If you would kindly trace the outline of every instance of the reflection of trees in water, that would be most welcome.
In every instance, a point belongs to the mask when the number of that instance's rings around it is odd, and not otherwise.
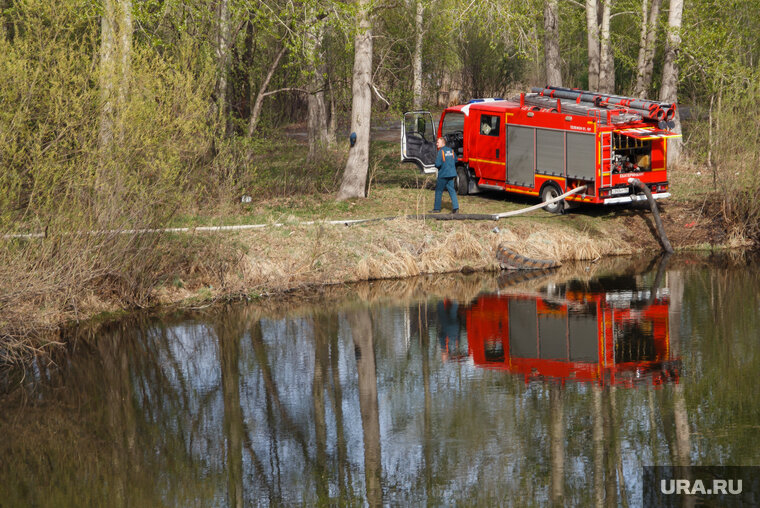
[[[705,407],[711,410],[689,413],[691,427],[699,429],[702,439],[695,440],[693,454],[698,463],[722,465],[729,456],[735,464],[760,464],[760,450],[757,445],[760,434],[756,423],[760,420],[760,407],[755,380],[760,369],[760,350],[757,339],[760,328],[760,274],[756,258],[754,263],[729,263],[724,267],[713,269],[702,267],[692,272],[683,283],[684,296],[681,341],[682,350],[691,351],[684,369],[694,373],[693,381],[683,389],[686,407]]]
[[[83,339],[57,367],[39,364],[35,388],[3,396],[0,432],[13,438],[0,443],[0,480],[10,504],[45,504],[43,499],[66,499],[77,505],[108,505],[267,504],[452,504],[462,500],[472,504],[520,504],[523,499],[542,505],[614,506],[637,502],[640,465],[718,463],[721,456],[756,462],[756,395],[742,388],[760,367],[759,353],[750,343],[759,325],[757,280],[729,270],[710,274],[669,272],[663,276],[670,291],[671,356],[687,359],[680,384],[629,389],[547,380],[526,384],[523,378],[462,363],[441,363],[434,304],[422,302],[401,310],[389,307],[353,308],[278,319],[260,319],[242,307],[229,307],[207,322],[128,323]],[[707,438],[693,439],[694,430]],[[464,323],[461,342],[467,343]],[[13,411],[26,403],[27,411]]]
[[[364,464],[367,499],[370,506],[381,506],[383,498],[381,481],[382,476],[379,412],[377,388],[377,373],[374,344],[374,338],[370,313],[367,308],[347,313],[347,319],[349,323],[354,344],[358,378],[359,401],[363,433],[364,449]]]
[[[108,477],[108,491],[99,494],[117,504],[159,504],[159,500],[222,499],[233,506],[264,500],[274,503],[352,502],[364,496],[370,504],[414,499],[446,504],[455,499],[489,500],[522,498],[578,500],[578,486],[567,463],[580,452],[564,443],[572,439],[571,423],[584,411],[582,395],[554,385],[528,387],[510,376],[471,376],[466,366],[444,367],[438,359],[436,333],[429,325],[423,304],[411,312],[415,340],[392,347],[375,345],[393,339],[392,312],[354,310],[341,323],[335,315],[325,314],[277,322],[261,321],[232,310],[219,314],[208,326],[186,325],[148,327],[141,338],[116,333],[110,341],[99,337],[86,368],[81,356],[67,380],[85,388],[77,392],[69,384],[65,391],[89,402],[86,416],[102,423],[86,426],[101,434],[100,443],[113,443],[89,457],[100,465],[90,467]],[[84,489],[84,478],[74,475],[69,492]],[[407,384],[406,395],[395,393],[399,380]],[[414,456],[414,443],[421,443],[419,461]],[[404,473],[399,464],[410,466],[411,473]],[[383,355],[380,364],[375,362],[376,351]],[[604,443],[609,456],[609,430]],[[100,414],[91,410],[102,405]]]
[[[239,344],[243,331],[236,326],[235,320],[229,318],[220,320],[220,324],[214,327],[219,349],[219,361],[221,372],[222,393],[224,405],[224,434],[226,438],[226,449],[227,499],[228,507],[242,507],[244,502],[243,491],[243,418],[240,397]]]
[[[39,363],[36,379],[29,379],[27,385],[3,396],[4,415],[13,415],[13,419],[0,418],[0,433],[14,437],[1,445],[3,459],[0,463],[0,484],[4,485],[3,500],[11,505],[46,505],[61,502],[72,506],[183,505],[194,499],[203,499],[203,493],[214,480],[213,470],[204,479],[201,464],[195,461],[186,446],[184,421],[176,418],[183,415],[187,393],[180,382],[174,385],[166,382],[169,377],[182,378],[172,364],[169,345],[175,338],[172,332],[161,326],[136,335],[132,330],[141,328],[145,323],[128,320],[118,325],[102,327],[96,333],[86,330],[79,331],[71,350],[55,358],[55,363]],[[169,464],[184,464],[168,478],[165,472]]]

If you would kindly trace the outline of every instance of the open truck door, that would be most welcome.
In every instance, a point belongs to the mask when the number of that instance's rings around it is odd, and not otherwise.
[[[431,113],[425,111],[405,112],[401,133],[401,161],[415,163],[423,173],[435,173],[436,145],[436,130]]]

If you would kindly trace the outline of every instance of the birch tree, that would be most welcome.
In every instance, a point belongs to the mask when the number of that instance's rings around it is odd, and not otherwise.
[[[305,33],[304,40],[305,58],[308,63],[310,84],[307,100],[307,117],[308,159],[314,159],[319,152],[328,145],[327,116],[325,101],[325,93],[326,83],[325,76],[326,70],[323,47],[325,26],[322,20],[324,16],[313,10],[311,17],[312,25]]]
[[[351,132],[356,134],[356,143],[350,150],[338,196],[339,200],[357,197],[365,197],[368,168],[372,94],[372,29],[370,17],[370,0],[357,0],[357,10],[356,14],[357,30],[354,41],[354,60],[352,90]]]
[[[610,94],[614,92],[614,64],[610,41],[611,0],[603,0],[602,19],[601,26],[599,74],[599,91]]]
[[[99,144],[101,152],[101,157],[105,157],[110,149],[115,135],[115,130],[118,116],[125,106],[129,90],[132,38],[133,31],[132,10],[132,0],[104,0],[101,22],[100,75],[101,114],[99,132]]]
[[[229,0],[217,0],[216,9],[216,33],[214,50],[218,68],[218,73],[215,90],[215,102],[213,107],[216,118],[217,124],[222,130],[222,134],[226,136],[228,131],[227,118],[227,103],[229,60],[230,46],[229,42],[230,36],[230,21]]]
[[[328,147],[334,148],[337,142],[337,115],[336,92],[328,73],[328,85],[330,101],[330,112],[328,125],[327,138]]]
[[[588,65],[588,84],[589,90],[597,90],[599,87],[600,61],[600,47],[599,36],[598,13],[597,0],[586,0],[585,4],[586,8],[587,41]]]
[[[546,82],[548,86],[561,86],[562,82],[561,75],[561,61],[559,53],[559,33],[558,10],[558,0],[546,0],[544,4],[544,43],[546,78]]]
[[[637,63],[637,68],[636,81],[634,89],[634,96],[645,99],[651,86],[657,26],[662,0],[652,0],[651,7],[648,4],[648,0],[642,0],[642,24]]]
[[[382,479],[382,458],[380,437],[379,408],[377,392],[377,371],[375,358],[372,320],[369,309],[362,309],[347,313],[346,318],[350,326],[353,339],[357,368],[360,413],[363,433],[365,482],[367,502],[370,507],[378,507],[383,505]]]
[[[415,44],[412,62],[413,78],[413,107],[416,111],[422,108],[422,60],[423,38],[424,32],[423,28],[424,14],[424,7],[423,0],[416,0],[415,25]]]
[[[660,98],[661,102],[677,102],[677,92],[679,77],[678,63],[677,59],[681,40],[680,32],[683,12],[683,0],[671,0],[668,21],[668,30],[665,53],[662,83]],[[673,138],[668,141],[668,164],[672,163],[677,160],[680,154],[681,142],[679,138]],[[681,133],[680,115],[677,110],[674,119],[675,126],[672,130],[677,133]]]

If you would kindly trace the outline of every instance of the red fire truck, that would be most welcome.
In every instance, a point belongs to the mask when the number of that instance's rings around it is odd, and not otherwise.
[[[627,387],[645,383],[656,385],[679,380],[680,360],[671,356],[668,313],[669,299],[667,292],[658,289],[653,296],[647,291],[607,291],[569,290],[562,295],[532,294],[490,294],[481,296],[465,310],[468,349],[475,365],[486,368],[506,370],[524,376],[527,383],[532,379],[549,378]]]
[[[628,182],[628,178],[636,178],[648,185],[656,199],[668,197],[667,156],[667,140],[681,135],[667,130],[675,113],[675,104],[670,104],[558,87],[532,88],[533,92],[509,100],[495,99],[476,99],[467,104],[444,109],[436,131],[430,112],[421,111],[405,113],[401,137],[401,160],[415,164],[425,173],[435,173],[436,137],[441,136],[458,155],[456,191],[464,195],[492,189],[540,197],[543,202],[576,187],[586,186],[585,190],[545,208],[555,214],[579,203],[611,204],[626,203],[647,199],[643,194],[637,194]]]

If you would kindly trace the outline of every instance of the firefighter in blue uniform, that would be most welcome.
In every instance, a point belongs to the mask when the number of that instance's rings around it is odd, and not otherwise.
[[[435,193],[434,209],[430,213],[439,213],[441,210],[441,202],[444,189],[448,190],[452,203],[452,213],[456,214],[459,210],[458,202],[454,185],[454,180],[457,175],[455,164],[456,158],[452,149],[445,145],[445,139],[441,136],[437,141],[437,146],[438,150],[435,165],[438,170]]]

